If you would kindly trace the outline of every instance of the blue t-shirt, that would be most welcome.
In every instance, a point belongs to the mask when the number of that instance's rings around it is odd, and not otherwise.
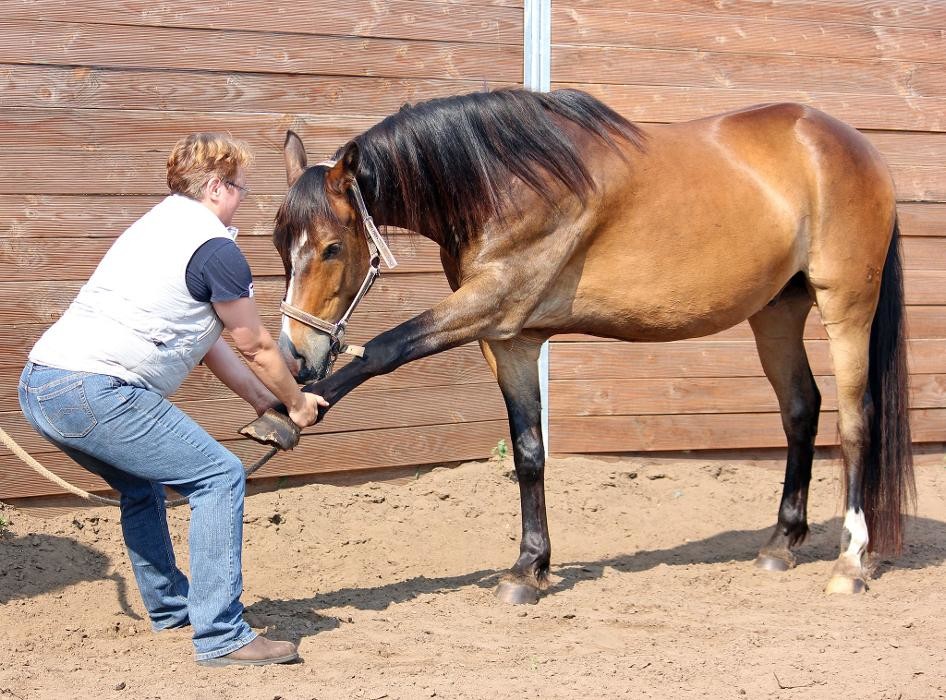
[[[185,277],[187,289],[195,300],[205,302],[224,302],[253,296],[253,286],[252,275],[247,260],[235,242],[227,238],[218,237],[209,240],[200,246],[193,254],[187,266]]]

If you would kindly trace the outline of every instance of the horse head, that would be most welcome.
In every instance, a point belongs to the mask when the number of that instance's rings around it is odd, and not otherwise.
[[[337,161],[327,162],[308,167],[304,144],[294,132],[288,131],[284,147],[288,186],[287,196],[276,214],[273,241],[282,259],[286,275],[286,291],[279,345],[283,355],[297,381],[305,383],[323,378],[329,371],[338,352],[344,349],[344,325],[372,264],[368,241],[363,228],[365,224],[352,197],[359,150],[354,142],[348,144]]]

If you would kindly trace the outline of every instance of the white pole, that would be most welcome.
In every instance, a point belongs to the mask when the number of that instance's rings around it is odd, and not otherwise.
[[[525,0],[524,11],[524,86],[535,91],[548,91],[550,87],[550,76],[551,0]],[[545,455],[547,458],[550,450],[549,421],[549,385],[549,342],[542,344],[538,361],[538,367],[542,408],[541,425]]]

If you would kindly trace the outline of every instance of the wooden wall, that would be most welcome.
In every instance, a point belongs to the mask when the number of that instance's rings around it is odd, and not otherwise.
[[[554,0],[552,20],[552,85],[587,89],[632,120],[657,123],[681,121],[757,103],[793,99],[822,109],[862,130],[885,155],[896,179],[902,230],[909,326],[913,437],[918,442],[946,442],[946,32],[946,2],[828,0]],[[550,428],[552,453],[573,453],[785,446],[774,394],[763,376],[747,323],[714,337],[668,344],[624,344],[574,336],[553,343],[550,352]],[[836,444],[834,388],[824,332],[814,310],[806,334],[811,365],[824,395],[819,444]]]
[[[40,461],[84,489],[103,486],[34,434],[18,411],[15,383],[33,341],[66,307],[117,234],[166,194],[164,162],[171,145],[181,136],[197,130],[225,130],[249,143],[258,157],[248,179],[253,191],[238,213],[239,242],[255,274],[258,303],[272,332],[278,331],[277,305],[283,293],[282,266],[270,243],[272,218],[286,187],[281,148],[287,126],[301,133],[313,162],[408,101],[522,83],[522,0],[451,3],[432,0],[383,0],[376,2],[263,1],[210,4],[198,1],[24,0],[5,2],[0,23],[0,306],[0,424]],[[507,431],[502,399],[477,348],[471,345],[431,358],[369,383],[334,410],[324,424],[306,431],[297,450],[272,460],[259,474],[270,476],[432,463],[485,457]],[[432,305],[448,293],[435,247],[424,239],[394,236],[392,246],[401,266],[381,278],[352,321],[351,340],[363,341]],[[263,449],[236,436],[236,429],[255,415],[203,368],[198,368],[173,399],[219,439],[247,461],[259,456]],[[3,448],[0,452],[0,498],[56,494],[57,488],[31,472]]]
[[[0,423],[40,460],[86,489],[102,485],[34,436],[16,409],[15,382],[30,345],[67,305],[115,236],[163,195],[165,154],[176,139],[190,131],[221,129],[249,142],[258,156],[249,180],[254,192],[239,211],[240,242],[255,272],[259,306],[274,333],[283,286],[281,265],[270,244],[272,215],[286,188],[280,150],[287,126],[302,134],[312,159],[328,156],[344,141],[408,101],[521,83],[523,0],[384,0],[352,3],[260,1],[209,5],[192,0],[152,3],[141,0],[16,0],[5,3],[0,21],[0,299]],[[946,97],[946,2],[825,0],[553,0],[552,85],[587,89],[633,120],[652,123],[680,121],[760,102],[796,100],[821,108],[863,130],[887,157],[897,180],[905,257],[915,438],[919,442],[946,442]],[[773,393],[763,378],[748,327],[744,324],[714,337],[671,344],[622,344],[569,335],[551,345],[551,451],[573,453],[785,446]],[[259,474],[269,476],[370,469],[486,457],[507,431],[501,397],[475,345],[412,364],[367,384],[332,412],[325,424],[307,431],[298,449],[274,460]],[[365,340],[428,307],[448,293],[435,249],[426,239],[394,235],[392,246],[402,265],[383,276],[352,321],[352,341]],[[240,456],[252,461],[262,450],[234,433],[253,413],[200,367],[173,399]],[[836,441],[833,389],[825,337],[814,311],[806,332],[812,365],[825,396],[820,443]],[[57,492],[4,450],[0,452],[0,497],[35,496]]]

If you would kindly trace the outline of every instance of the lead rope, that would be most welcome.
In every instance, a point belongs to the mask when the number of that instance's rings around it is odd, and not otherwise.
[[[85,491],[69,483],[44,467],[13,440],[4,430],[0,427],[0,440],[22,461],[38,473],[65,490],[89,502],[101,505],[119,506],[120,502],[115,499],[99,496]],[[255,472],[278,452],[278,447],[272,447],[256,462],[244,471],[247,477]],[[165,508],[172,508],[188,502],[186,497],[165,501]]]

